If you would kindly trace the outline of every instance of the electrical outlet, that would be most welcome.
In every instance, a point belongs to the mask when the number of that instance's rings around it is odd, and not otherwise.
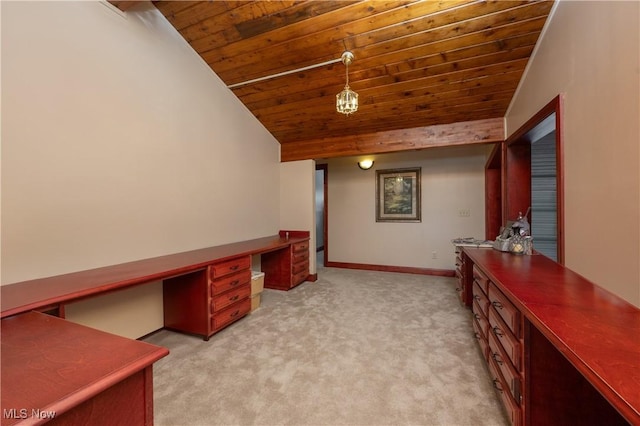
[[[437,259],[437,251],[432,251],[432,259]]]
[[[464,209],[459,209],[459,217],[470,217],[470,209],[466,208]]]

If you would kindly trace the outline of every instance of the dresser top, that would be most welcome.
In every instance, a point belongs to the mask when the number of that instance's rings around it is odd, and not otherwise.
[[[465,248],[464,251],[510,299],[530,322],[627,418],[640,422],[640,309],[567,268],[542,255],[520,256],[491,249]]]

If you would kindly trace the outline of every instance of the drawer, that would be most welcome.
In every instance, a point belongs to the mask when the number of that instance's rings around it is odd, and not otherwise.
[[[485,316],[488,315],[489,300],[485,294],[481,289],[477,282],[474,282],[472,290],[474,300],[477,301],[478,305],[481,309]]]
[[[521,409],[515,401],[510,392],[507,390],[503,380],[493,359],[489,359],[489,369],[494,388],[500,397],[508,417],[513,426],[522,426],[522,420]]]
[[[488,363],[488,346],[486,338],[482,333],[481,327],[478,323],[474,317],[473,321],[474,335],[478,343],[483,357]]]
[[[519,406],[521,391],[521,384],[520,375],[508,358],[505,355],[501,346],[497,341],[493,333],[489,333],[488,340],[490,350],[489,355],[493,360],[498,368],[514,399]]]
[[[307,280],[309,274],[307,269],[303,271],[299,272],[298,274],[292,275],[292,286],[295,286]]]
[[[499,314],[515,336],[520,338],[520,331],[521,327],[520,320],[520,312],[498,288],[495,284],[490,283],[488,297],[490,303],[498,314]]]
[[[212,312],[216,312],[221,310],[230,305],[242,299],[250,297],[251,291],[250,286],[245,284],[234,289],[213,297],[211,307]]]
[[[217,331],[224,327],[241,318],[251,311],[251,301],[248,297],[239,302],[235,303],[220,311],[212,315],[211,320],[211,328],[213,332]]]
[[[304,242],[300,242],[292,244],[292,250],[294,253],[301,252],[307,252],[308,254],[309,245],[309,241],[302,241]]]
[[[308,274],[309,267],[309,263],[307,260],[306,262],[300,263],[296,263],[292,265],[292,274],[295,275],[300,274],[298,273],[304,272]]]
[[[488,334],[489,330],[489,322],[487,318],[481,309],[478,305],[476,299],[473,302],[472,308],[474,320],[477,321],[485,337],[485,339]]]
[[[487,276],[475,265],[473,267],[473,275],[474,281],[477,281],[480,287],[486,295],[487,293],[488,295],[488,286],[489,280]]]
[[[308,261],[309,257],[309,255],[308,251],[303,251],[305,252],[296,252],[292,253],[292,263],[299,263],[301,262]]]
[[[251,280],[251,271],[248,269],[242,271],[231,275],[224,276],[221,278],[211,281],[211,291],[212,295],[218,295],[232,289],[240,287],[244,285],[248,285]]]
[[[521,348],[519,340],[511,333],[495,310],[491,307],[489,310],[489,318],[490,334],[492,334],[496,337],[496,341],[501,345],[505,353],[510,359],[512,363],[518,371],[521,371],[521,355],[520,348]]]
[[[229,274],[246,269],[250,269],[251,261],[250,256],[245,256],[218,263],[209,266],[210,279],[214,279]]]

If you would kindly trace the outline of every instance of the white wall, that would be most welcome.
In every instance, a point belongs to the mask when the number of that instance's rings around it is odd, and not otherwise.
[[[149,2],[125,14],[97,2],[2,2],[2,284],[59,274],[274,234],[279,225],[279,144],[247,110]],[[134,331],[120,329],[116,332],[134,337],[162,326],[159,285],[155,284],[147,290],[154,302],[140,304],[133,318],[154,318]],[[128,299],[126,291],[119,297]]]
[[[555,11],[506,116],[507,130],[510,135],[540,109],[561,92],[564,96],[563,139],[564,144],[565,256],[566,266],[640,307],[640,45],[640,2],[596,2],[560,1]]]
[[[311,159],[302,161],[286,162],[280,164],[280,229],[310,231],[309,261],[310,274],[316,274],[316,258],[315,254],[316,240],[315,217],[315,162]]]
[[[488,146],[475,146],[436,148],[419,151],[374,156],[375,162],[373,169],[364,171],[357,167],[357,157],[328,160],[328,242],[328,262],[338,262],[453,270],[455,266],[454,248],[450,241],[457,237],[469,237],[484,238],[485,213],[484,208],[484,166],[486,162]],[[390,223],[376,222],[375,207],[375,188],[376,170],[401,168],[421,167],[422,223]],[[470,209],[470,217],[459,217],[459,209]],[[437,259],[432,259],[435,250]]]

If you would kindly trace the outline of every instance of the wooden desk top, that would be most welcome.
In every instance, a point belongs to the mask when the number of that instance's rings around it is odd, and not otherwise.
[[[289,231],[290,239],[284,238],[285,232],[281,230],[280,234],[246,241],[184,252],[72,273],[0,286],[1,318],[36,309],[44,308],[63,302],[67,302],[140,284],[156,281],[202,269],[215,262],[243,255],[258,254],[285,248],[296,242],[309,240],[309,231]]]
[[[0,341],[2,409],[4,414],[13,408],[28,419],[8,418],[3,414],[2,424],[10,425],[22,421],[31,422],[32,411],[53,412],[58,416],[153,363],[169,353],[168,349],[103,332],[37,312],[30,312],[1,320],[2,333]]]
[[[541,255],[518,256],[489,249],[465,248],[464,251],[514,303],[524,315],[576,368],[619,412],[633,424],[640,424],[640,309],[586,279],[574,272]]]

